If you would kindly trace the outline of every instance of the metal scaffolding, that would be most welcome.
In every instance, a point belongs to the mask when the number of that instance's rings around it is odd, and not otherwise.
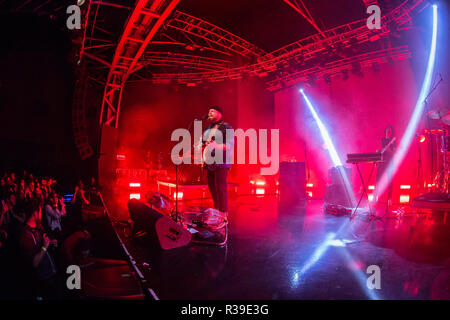
[[[294,9],[316,29],[317,33],[268,53],[240,37],[206,21],[175,9],[180,0],[138,0],[132,5],[125,0],[86,0],[82,7],[82,29],[71,33],[77,52],[75,61],[79,69],[77,73],[79,80],[75,90],[73,131],[78,143],[80,154],[91,154],[86,142],[87,133],[82,131],[86,100],[82,88],[86,88],[86,80],[102,86],[103,95],[99,118],[100,127],[106,123],[117,128],[124,85],[128,81],[151,81],[155,83],[196,83],[240,79],[246,77],[267,77],[267,88],[272,91],[305,79],[309,76],[332,76],[344,71],[349,71],[356,62],[362,65],[387,62],[408,58],[410,54],[407,47],[383,48],[373,45],[388,37],[392,29],[401,30],[410,26],[412,17],[429,5],[426,0],[405,0],[396,8],[382,16],[382,26],[380,30],[367,28],[365,18],[327,30],[320,28],[302,0],[282,0]],[[26,10],[41,14],[58,14],[64,18],[67,6],[75,2],[68,0],[24,0],[21,4],[9,5],[13,11]],[[376,0],[363,0],[366,7],[379,2]],[[319,66],[311,67],[317,59],[326,61]],[[118,21],[111,24],[111,15]]]
[[[235,53],[247,58],[255,58],[265,55],[265,51],[232,33],[210,23],[182,12],[176,11],[175,15],[169,22],[167,26],[180,31],[183,33],[193,35],[199,38],[201,38],[207,41],[207,43],[217,45],[223,48],[227,52]]]
[[[129,17],[116,49],[107,78],[102,104],[100,116],[100,125],[109,124],[117,128],[119,119],[120,105],[124,85],[128,77],[134,70],[135,66],[150,42],[162,24],[173,10],[180,0],[138,0]]]
[[[329,30],[323,31],[322,34],[316,34],[288,45],[259,58],[257,63],[238,67],[222,71],[195,73],[177,73],[153,74],[152,81],[156,82],[167,83],[168,80],[174,80],[180,83],[187,83],[209,81],[218,81],[240,79],[247,75],[263,77],[280,69],[280,65],[295,64],[301,64],[308,60],[319,57],[321,55],[331,53],[339,55],[339,51],[352,47],[357,47],[367,43],[372,43],[388,36],[390,31],[389,26],[401,26],[410,20],[416,14],[428,6],[428,2],[423,0],[406,0],[398,7],[382,17],[382,27],[380,30],[367,28],[365,19],[358,20]],[[273,81],[270,81],[269,87],[274,88]],[[274,80],[282,82],[284,78],[279,78],[279,80]]]

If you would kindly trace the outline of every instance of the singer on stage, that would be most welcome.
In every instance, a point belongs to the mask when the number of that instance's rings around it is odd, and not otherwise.
[[[215,152],[223,152],[223,161],[220,163],[205,164],[204,166],[207,170],[208,186],[214,202],[214,208],[220,211],[226,220],[228,213],[228,201],[227,180],[228,172],[231,167],[231,162],[234,145],[234,134],[232,134],[232,127],[227,123],[223,121],[223,112],[221,108],[217,106],[213,106],[209,109],[207,121],[211,124],[205,129],[203,136],[203,143],[211,152],[212,157]],[[217,143],[214,136],[216,131],[220,131],[222,133],[223,143]]]

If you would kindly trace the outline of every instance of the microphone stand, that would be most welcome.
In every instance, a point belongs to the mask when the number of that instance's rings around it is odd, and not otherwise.
[[[182,220],[179,215],[178,208],[178,198],[179,192],[178,194],[179,186],[179,176],[180,174],[181,176],[183,167],[182,166],[179,174],[179,164],[175,164],[176,173],[175,180],[175,219],[178,224],[179,221],[182,225]],[[190,122],[187,130],[190,132],[191,129],[194,122],[195,121],[199,119],[194,119],[194,120]],[[180,164],[184,164],[184,162],[183,162]]]

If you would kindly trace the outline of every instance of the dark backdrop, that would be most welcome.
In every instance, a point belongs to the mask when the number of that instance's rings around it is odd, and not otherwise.
[[[78,174],[82,174],[83,169],[74,145],[71,126],[71,105],[74,81],[70,52],[71,46],[69,35],[66,29],[45,17],[9,14],[0,16],[0,25],[2,44],[0,55],[0,144],[1,151],[0,164],[1,170],[14,170],[20,172],[24,169],[30,170],[39,175],[48,175],[57,177],[61,181],[71,184]]]

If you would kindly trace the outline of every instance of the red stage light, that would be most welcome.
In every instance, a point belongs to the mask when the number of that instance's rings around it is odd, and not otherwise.
[[[256,181],[256,185],[259,186],[265,186],[266,182],[265,184],[265,181]]]
[[[135,199],[140,200],[141,196],[140,197],[140,193],[131,193],[129,197],[131,199]]]
[[[179,200],[183,199],[183,192],[178,192],[178,198]],[[176,191],[173,195],[173,198],[176,199],[177,195]]]
[[[425,135],[419,135],[419,142],[421,143],[425,142],[426,138]]]
[[[125,155],[117,154],[116,157],[117,160],[122,161],[126,159]]]
[[[264,195],[265,193],[265,189],[261,188],[257,188],[256,190],[256,194],[259,195]]]
[[[368,188],[368,190],[375,190],[375,186],[373,185],[369,185]]]
[[[409,185],[402,185],[401,184],[400,189],[405,190],[407,189],[411,189],[411,186]]]
[[[408,203],[410,200],[410,196],[408,195],[400,195],[400,203]]]
[[[373,202],[374,198],[374,195],[373,194],[369,194],[368,197],[369,202]]]
[[[141,187],[141,184],[139,183],[129,183],[129,187],[135,187],[136,188]]]
[[[315,186],[311,183],[308,183],[307,182],[306,187],[312,187]]]
[[[313,194],[312,192],[308,192],[308,196],[312,198]]]

